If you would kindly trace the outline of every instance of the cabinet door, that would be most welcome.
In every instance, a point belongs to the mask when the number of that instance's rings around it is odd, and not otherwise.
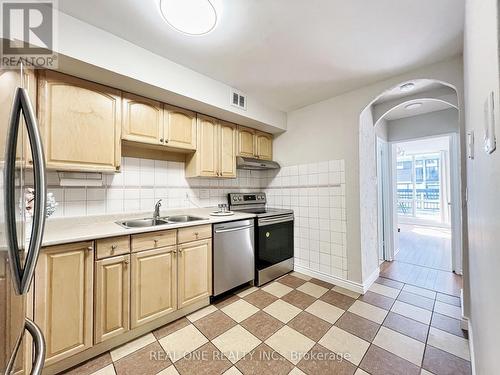
[[[34,314],[35,322],[41,329],[44,335],[46,343],[46,366],[92,347],[93,270],[93,249],[92,242],[83,242],[73,244],[56,246],[43,249],[40,255],[38,264],[35,274],[35,293]]]
[[[197,143],[196,124],[196,113],[187,110],[164,104],[164,121],[165,143],[167,146],[184,149],[192,150],[196,150]]]
[[[135,328],[139,326],[175,311],[177,306],[176,302],[177,298],[176,294],[176,246],[165,247],[165,248],[150,250],[132,254],[131,259],[131,328]]]
[[[236,126],[232,124],[225,122],[221,122],[219,132],[220,132],[219,139],[220,150],[219,161],[219,174],[221,177],[236,178]]]
[[[123,126],[122,139],[137,142],[151,144],[162,144],[163,132],[163,112],[161,103],[156,101],[131,94],[123,93]]]
[[[212,290],[212,280],[211,239],[197,241],[178,245],[178,308],[182,308],[211,296]]]
[[[253,129],[242,127],[238,127],[238,155],[245,157],[254,157],[256,153],[255,146],[255,132]]]
[[[273,138],[271,134],[270,134],[258,132],[256,134],[256,156],[260,159],[268,160],[272,160],[272,142]]]
[[[119,169],[120,159],[121,111],[121,92],[107,87],[52,71],[46,70],[40,73],[38,96],[39,121],[45,148],[47,168],[62,170],[99,171],[108,172]]]
[[[121,334],[129,330],[130,276],[129,266],[130,260],[130,255],[123,255],[101,260],[95,263],[95,290],[94,340],[96,344]]]
[[[198,115],[198,133],[199,141],[198,139],[197,158],[199,171],[198,176],[214,177],[218,176],[218,160],[219,156],[218,147],[218,127],[217,120],[206,116]]]

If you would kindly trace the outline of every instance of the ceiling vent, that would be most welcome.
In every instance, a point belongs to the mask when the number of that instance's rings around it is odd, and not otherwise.
[[[230,99],[231,105],[232,105],[241,109],[246,110],[247,110],[247,97],[241,92],[235,89],[231,88],[230,93]]]

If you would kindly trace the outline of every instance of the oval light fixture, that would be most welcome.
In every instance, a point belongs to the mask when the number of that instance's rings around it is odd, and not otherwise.
[[[411,103],[405,106],[405,109],[410,110],[417,109],[415,108],[419,108],[424,104],[420,102],[413,102],[415,103]]]
[[[409,82],[400,86],[400,90],[403,92],[407,92],[413,90],[415,88],[415,84],[413,82]]]
[[[213,30],[217,24],[218,18],[217,11],[212,0],[160,0],[160,12],[167,23],[176,30],[182,33],[190,35],[201,35],[206,34]]]

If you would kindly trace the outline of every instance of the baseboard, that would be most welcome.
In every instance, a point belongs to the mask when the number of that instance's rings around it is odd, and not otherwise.
[[[468,336],[470,355],[471,369],[472,375],[476,375],[475,360],[473,338],[474,338],[472,325],[470,319],[466,318],[462,318],[467,321],[468,326],[467,331],[468,329]]]
[[[378,266],[373,273],[368,277],[362,285],[363,290],[362,294],[365,294],[372,285],[378,278],[380,273],[380,269]]]
[[[338,277],[330,275],[324,273],[300,266],[294,264],[294,271],[319,279],[344,288],[352,291],[357,293],[364,294],[365,291],[363,285],[359,283],[351,281]]]

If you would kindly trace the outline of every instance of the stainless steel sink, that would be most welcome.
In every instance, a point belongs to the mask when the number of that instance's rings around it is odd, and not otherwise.
[[[122,221],[116,222],[118,224],[126,228],[150,227],[169,224],[168,220],[163,219],[159,219],[145,218],[143,219],[135,219],[126,221]]]
[[[148,218],[127,220],[125,221],[117,221],[116,223],[121,226],[125,228],[145,228],[170,224],[191,222],[203,220],[208,220],[206,219],[189,215],[173,215],[175,216],[163,217],[158,219]]]
[[[168,222],[175,223],[191,222],[193,221],[206,220],[206,219],[194,216],[188,215],[175,215],[173,216],[169,216],[165,218]]]

